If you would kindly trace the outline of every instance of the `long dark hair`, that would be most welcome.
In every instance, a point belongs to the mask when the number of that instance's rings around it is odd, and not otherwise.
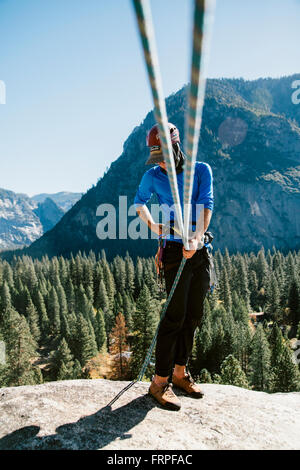
[[[178,174],[182,172],[183,170],[184,165],[185,157],[180,147],[180,144],[178,143],[174,143],[173,145],[172,143],[173,151],[173,156],[175,164],[176,172]],[[160,168],[163,173],[167,175],[167,171],[161,168]]]
[[[185,157],[180,147],[180,144],[178,143],[174,143],[173,145],[172,143],[173,151],[173,155],[177,174],[182,172],[183,170],[184,165]]]

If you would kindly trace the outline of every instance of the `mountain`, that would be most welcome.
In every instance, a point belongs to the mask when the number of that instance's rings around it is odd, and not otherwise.
[[[48,198],[52,199],[56,204],[59,207],[65,212],[66,212],[81,198],[82,194],[82,193],[63,192],[60,192],[52,194],[44,193],[38,194],[32,197],[32,199],[38,203],[42,203]]]
[[[274,246],[280,249],[298,249],[300,245],[300,105],[295,104],[292,96],[295,91],[291,85],[300,78],[300,73],[292,76],[275,79],[270,78],[247,81],[240,79],[208,79],[206,93],[202,127],[197,159],[210,163],[214,176],[215,206],[211,229],[215,236],[213,247],[223,249],[227,247],[231,252],[257,250],[263,246],[268,249]],[[144,121],[134,129],[124,144],[122,155],[112,164],[107,172],[62,218],[59,223],[23,252],[32,256],[53,255],[69,255],[80,250],[88,252],[91,248],[98,253],[104,247],[109,258],[128,251],[133,255],[147,256],[154,253],[156,242],[152,240],[133,240],[129,239],[99,240],[96,234],[96,228],[100,218],[95,214],[99,205],[104,203],[113,204],[118,215],[118,195],[128,196],[128,206],[132,204],[137,187],[146,168],[145,163],[148,153],[145,141],[146,133],[154,123],[153,112],[149,112]],[[167,98],[168,119],[179,127],[182,140],[184,136],[184,114],[186,110],[186,87]]]
[[[28,245],[38,238],[41,237],[43,233],[51,228],[60,220],[64,213],[50,198],[41,203],[36,202],[24,194],[18,194],[4,189],[0,189],[0,250],[9,249]]]
[[[119,450],[155,450],[156,458],[158,450],[243,450],[277,450],[300,449],[300,393],[283,393],[269,394],[228,385],[206,384],[201,385],[206,395],[199,401],[180,394],[182,409],[177,413],[161,409],[148,394],[149,383],[139,382],[122,395],[112,408],[105,405],[129,383],[127,381],[93,380],[66,380],[39,385],[2,388],[0,404],[1,419],[0,424],[0,450],[110,450],[110,456],[118,458]]]
[[[38,217],[34,211],[37,206],[26,194],[18,194],[4,189],[0,189],[0,248],[1,250],[19,246],[28,245],[43,234],[43,230],[42,225]]]
[[[64,214],[64,211],[59,207],[57,205],[51,198],[47,197],[43,202],[38,203],[38,207],[34,211],[37,216],[38,216],[41,223],[43,227],[43,232],[50,230],[61,218]]]

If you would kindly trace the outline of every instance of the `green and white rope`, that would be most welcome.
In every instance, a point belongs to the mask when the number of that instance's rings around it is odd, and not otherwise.
[[[151,359],[153,351],[156,341],[158,335],[159,327],[162,321],[165,316],[166,312],[174,293],[180,278],[186,262],[186,258],[183,257],[175,278],[171,289],[168,297],[163,307],[163,308],[157,328],[154,337],[146,355],[146,357],[143,364],[138,377],[136,381],[141,381],[144,375],[148,365]]]
[[[205,46],[204,35],[208,34],[212,21],[212,14],[215,0],[195,0],[194,26],[191,83],[189,88],[188,111],[186,122],[186,155],[184,187],[184,205],[189,208],[192,191],[194,171],[194,164],[196,159],[201,123],[201,119],[204,100],[205,86],[204,74],[200,75],[203,66]],[[184,227],[178,188],[176,172],[174,163],[166,110],[161,81],[150,8],[148,0],[132,0],[136,15],[146,63],[153,97],[155,118],[159,128],[159,132],[164,158],[166,165],[176,213],[179,227],[185,246],[188,240],[189,210],[184,215]],[[106,407],[110,407],[119,397],[135,384],[142,379],[152,356],[160,325],[165,315],[180,278],[187,259],[183,257],[168,297],[163,307],[160,319],[153,339],[148,350],[144,361],[137,378],[120,391]]]
[[[211,37],[215,6],[215,0],[195,0],[194,14],[193,45],[191,63],[191,71],[190,84],[188,88],[188,107],[185,120],[185,156],[186,156],[184,168],[184,195],[183,199],[184,207],[184,238],[188,239],[189,226],[190,220],[190,204],[193,186],[195,162],[197,155],[201,125],[206,83],[206,74],[208,51]]]
[[[175,278],[171,289],[167,299],[163,307],[159,322],[154,336],[152,341],[147,352],[145,359],[138,375],[137,379],[131,382],[116,395],[105,407],[109,407],[113,405],[123,393],[124,393],[139,381],[141,381],[144,375],[152,356],[152,355],[157,338],[160,325],[162,321],[165,316],[166,312],[174,293],[180,278],[186,262],[186,258],[183,257]]]
[[[148,0],[133,0],[133,4],[135,11],[147,69],[153,98],[155,119],[158,125],[161,145],[169,179],[170,186],[173,198],[174,206],[180,231],[183,237],[183,217],[178,189],[177,178],[169,129],[165,101],[163,93],[162,84],[156,47],[151,11]]]

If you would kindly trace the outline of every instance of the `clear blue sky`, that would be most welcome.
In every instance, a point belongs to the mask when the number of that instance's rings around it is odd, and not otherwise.
[[[122,153],[123,144],[133,128],[141,122],[152,106],[151,97],[130,0],[0,0],[0,79],[6,83],[7,92],[6,105],[0,105],[0,187],[33,195],[41,192],[86,191],[103,173],[107,166]],[[300,0],[217,0],[217,9],[208,77],[241,77],[252,79],[263,76],[277,77],[299,72],[300,56]],[[182,87],[188,80],[188,68],[190,53],[192,0],[151,0],[164,86],[166,96]]]

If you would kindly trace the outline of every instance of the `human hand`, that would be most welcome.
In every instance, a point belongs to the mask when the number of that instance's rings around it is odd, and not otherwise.
[[[156,223],[151,225],[151,230],[158,235],[162,235],[164,233],[166,226],[164,224],[158,223]]]
[[[190,259],[196,252],[198,247],[198,243],[199,243],[197,239],[196,238],[192,238],[194,239],[189,240],[189,248],[188,250],[183,247],[183,255],[186,259]]]

